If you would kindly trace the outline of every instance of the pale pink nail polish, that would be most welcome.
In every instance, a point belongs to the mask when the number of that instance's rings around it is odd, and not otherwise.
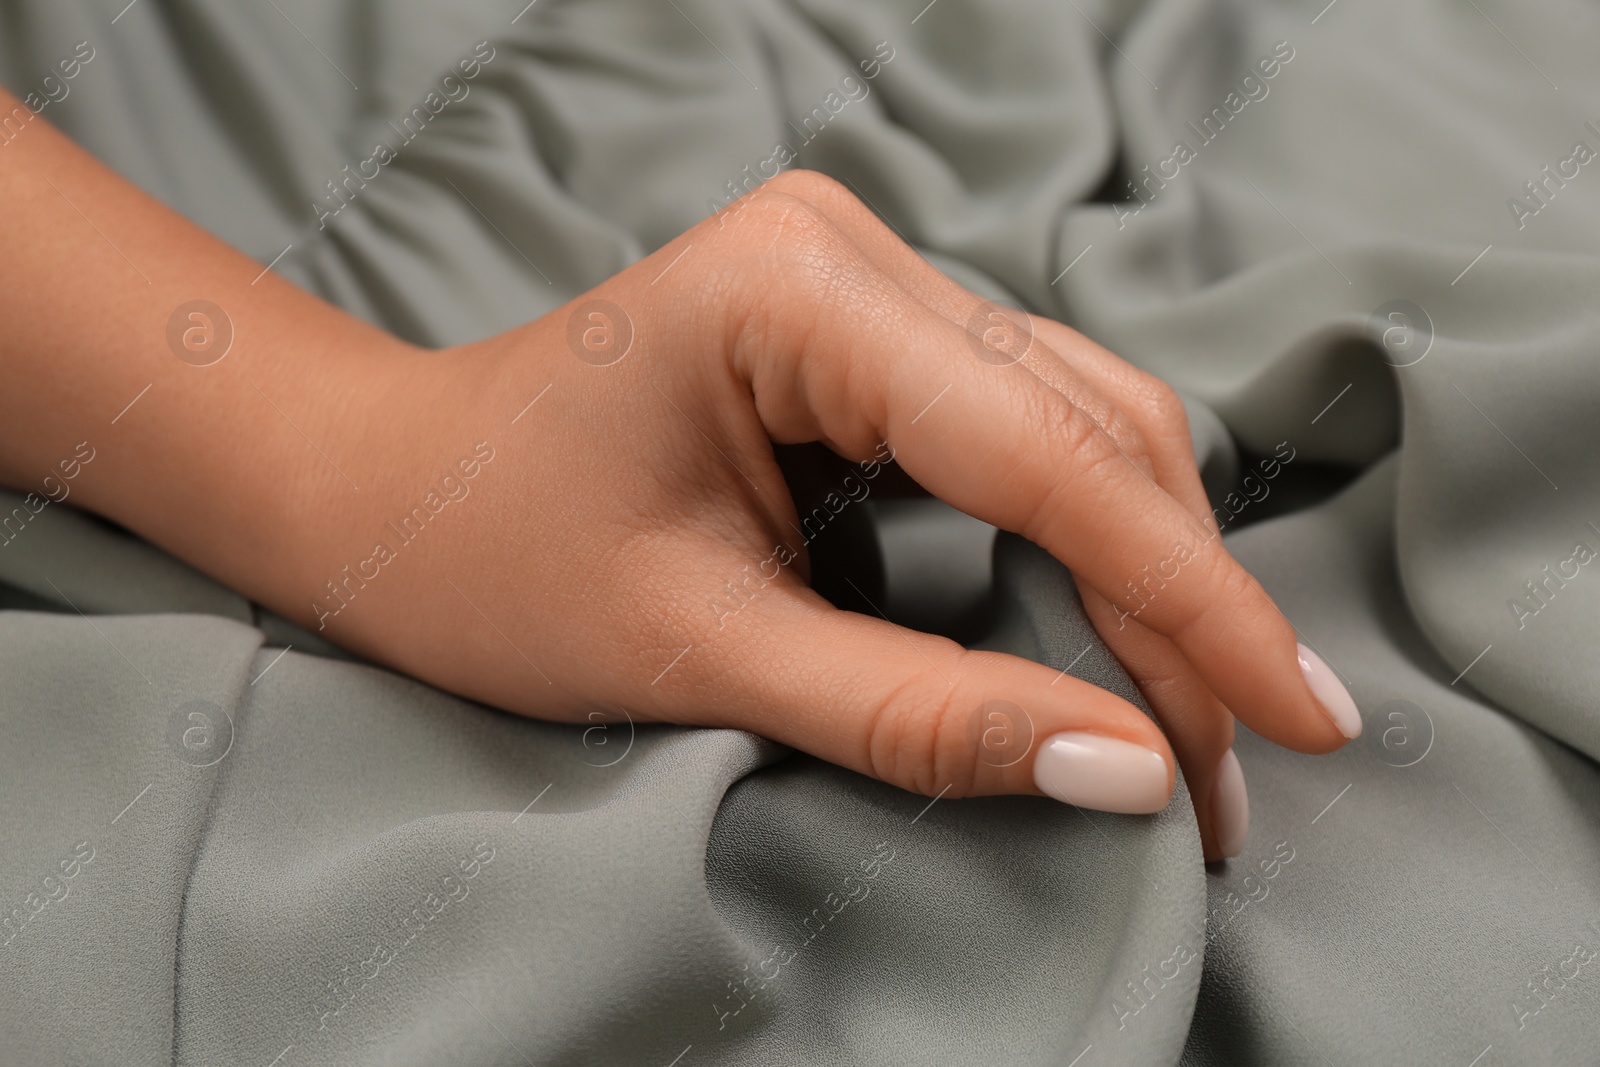
[[[1350,739],[1360,736],[1363,726],[1360,714],[1353,700],[1330,666],[1312,650],[1302,643],[1297,645],[1299,664],[1309,687],[1341,734]]]
[[[1249,821],[1249,805],[1246,785],[1240,762],[1231,747],[1221,759],[1212,794],[1212,826],[1220,850],[1225,857],[1235,857],[1241,853],[1248,833]]]
[[[1034,758],[1034,781],[1042,792],[1062,802],[1098,810],[1121,813],[1153,813],[1164,809],[1169,798],[1167,765],[1160,754],[1131,742],[1085,732],[1062,732],[1045,739]]]

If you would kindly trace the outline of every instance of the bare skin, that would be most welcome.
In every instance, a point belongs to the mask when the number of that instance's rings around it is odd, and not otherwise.
[[[934,270],[841,187],[815,173],[789,172],[556,312],[490,340],[435,352],[411,346],[292,286],[246,258],[140,192],[38,119],[0,152],[0,316],[0,483],[30,493],[87,439],[97,455],[73,483],[72,502],[115,520],[258,602],[364,656],[451,692],[534,717],[578,721],[595,709],[645,720],[747,729],[923,795],[1039,794],[1028,757],[1001,767],[978,751],[968,726],[986,701],[1007,700],[1027,712],[1036,742],[1070,730],[1133,742],[1186,771],[1208,859],[1221,855],[1210,797],[1237,719],[1297,752],[1329,752],[1345,742],[1301,674],[1293,629],[1217,538],[1195,466],[1182,405],[1168,388],[1060,323],[1031,316],[1007,359],[980,358],[968,326],[982,301]],[[815,441],[858,463],[893,461],[928,490],[969,514],[1033,539],[1074,571],[1092,621],[1156,710],[1160,727],[1113,694],[1046,667],[835,609],[809,588],[796,514],[772,445]],[[206,367],[176,358],[167,337],[173,309],[198,298],[224,308],[236,334],[226,357]],[[785,544],[795,551],[732,618],[707,608],[709,599]],[[1182,543],[1194,555],[1135,618],[1126,582]],[[421,506],[420,533],[405,541],[396,525]],[[625,356],[603,367],[619,341],[613,330],[632,331]],[[454,484],[471,494],[432,508]]]

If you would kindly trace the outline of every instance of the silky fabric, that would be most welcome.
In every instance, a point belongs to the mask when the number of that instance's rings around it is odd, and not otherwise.
[[[1205,869],[1185,789],[1155,818],[1100,815],[1033,798],[917,798],[737,732],[542,724],[480,708],[347,657],[114,526],[59,504],[28,510],[1,550],[0,912],[20,928],[0,950],[0,1061],[23,1063],[671,1063],[1586,1064],[1600,1035],[1600,664],[1596,437],[1600,190],[1600,12],[1577,3],[1357,3],[735,0],[222,4],[219,0],[94,4],[16,0],[0,12],[0,80],[121,174],[295,283],[414,342],[439,346],[485,337],[557,308],[787,166],[809,166],[842,180],[935,265],[975,292],[1063,320],[1182,390],[1227,544],[1349,686],[1367,732],[1335,756],[1299,757],[1239,730],[1253,822],[1242,856]],[[1027,656],[1139,698],[1085,621],[1067,573],[1015,536],[989,542],[954,514],[897,515],[873,502],[891,601],[905,620],[982,619],[972,643]],[[935,541],[963,557],[953,572],[917,556]]]

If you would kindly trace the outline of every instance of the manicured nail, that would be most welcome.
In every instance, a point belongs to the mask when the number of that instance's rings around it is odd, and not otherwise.
[[[1042,792],[1062,802],[1098,810],[1121,813],[1153,813],[1164,809],[1169,799],[1167,764],[1157,752],[1127,741],[1084,732],[1062,732],[1045,739],[1034,759],[1034,781]]]
[[[1299,664],[1309,687],[1336,727],[1346,738],[1354,739],[1362,733],[1362,719],[1354,701],[1329,665],[1305,644],[1297,644]]]
[[[1245,780],[1240,763],[1234,751],[1230,748],[1221,759],[1212,794],[1212,825],[1218,846],[1224,857],[1235,857],[1241,853],[1247,836],[1249,824],[1249,805]]]

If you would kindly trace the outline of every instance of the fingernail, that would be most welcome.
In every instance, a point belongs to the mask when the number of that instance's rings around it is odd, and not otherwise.
[[[1034,781],[1042,792],[1062,802],[1102,811],[1121,813],[1155,813],[1165,808],[1169,797],[1167,765],[1157,752],[1127,741],[1084,732],[1063,732],[1046,739],[1034,759]]]
[[[1362,719],[1354,701],[1329,665],[1305,644],[1297,644],[1299,664],[1309,687],[1341,734],[1351,740],[1362,733]]]
[[[1221,759],[1212,794],[1212,824],[1218,846],[1224,857],[1235,857],[1241,853],[1247,836],[1249,824],[1249,806],[1246,784],[1240,763],[1234,751],[1230,748]]]

